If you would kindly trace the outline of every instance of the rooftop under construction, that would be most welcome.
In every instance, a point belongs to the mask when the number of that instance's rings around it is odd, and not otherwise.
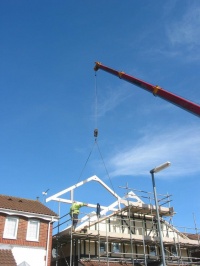
[[[52,200],[60,203],[71,204],[74,200],[73,196],[75,189],[92,181],[97,182],[116,198],[116,201],[108,206],[101,206],[99,213],[96,204],[89,203],[87,206],[95,210],[80,217],[79,223],[75,231],[72,231],[71,220],[69,213],[61,217],[58,223],[54,228],[55,232],[53,239],[53,245],[55,252],[53,265],[88,265],[117,264],[148,265],[152,264],[159,265],[162,261],[162,256],[156,211],[156,206],[152,197],[149,193],[142,191],[144,196],[137,196],[134,191],[128,191],[124,197],[120,197],[99,178],[96,175],[89,178],[61,191],[58,193],[46,199],[47,202]],[[197,230],[190,234],[189,229],[179,231],[172,223],[172,218],[175,213],[173,207],[169,207],[171,200],[171,195],[159,195],[159,219],[161,224],[162,236],[166,265],[200,265],[200,259],[198,258],[199,244],[199,236]],[[71,193],[69,199],[65,197],[67,193]]]

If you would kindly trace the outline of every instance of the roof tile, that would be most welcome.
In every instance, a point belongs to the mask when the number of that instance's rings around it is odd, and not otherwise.
[[[0,249],[0,265],[3,266],[17,266],[16,262],[13,255],[12,251],[7,249]]]
[[[196,234],[186,233],[184,233],[189,239],[194,240],[199,240],[200,236],[200,235]]]
[[[102,262],[96,261],[87,261],[81,260],[80,263],[81,264],[84,266],[106,266],[107,264],[107,262],[105,261],[100,261]],[[112,266],[123,266],[130,265],[133,263],[129,264],[131,263],[121,262],[109,262],[109,265]]]
[[[37,200],[33,200],[15,197],[12,196],[0,195],[0,208],[6,209],[19,211],[31,213],[47,215],[52,216],[57,216],[57,214],[44,205],[39,201]]]

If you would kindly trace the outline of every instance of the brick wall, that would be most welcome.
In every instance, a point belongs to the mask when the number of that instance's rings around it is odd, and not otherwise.
[[[46,248],[47,242],[48,225],[48,221],[40,220],[40,228],[39,241],[35,242],[36,241],[28,241],[27,242],[26,237],[28,222],[28,218],[20,216],[15,216],[19,218],[19,221],[17,235],[17,239],[5,239],[3,238],[3,234],[5,222],[7,215],[3,214],[0,214],[0,243],[11,244],[17,245],[28,246],[41,247]]]
[[[18,229],[17,235],[17,239],[9,239],[3,238],[3,234],[4,230],[5,222],[7,215],[2,213],[0,213],[0,244],[15,245],[21,246],[40,247],[44,248],[46,250],[48,235],[49,221],[40,220],[40,226],[39,241],[27,241],[26,238],[28,222],[28,218],[20,216],[15,216],[19,218]],[[53,226],[51,223],[50,226],[49,238],[48,266],[50,266],[51,262],[51,258],[52,240],[52,230]]]
[[[5,222],[5,219],[7,215],[5,214],[0,214],[0,239],[2,239],[3,238],[3,234]],[[0,243],[2,243],[1,240],[0,241]]]

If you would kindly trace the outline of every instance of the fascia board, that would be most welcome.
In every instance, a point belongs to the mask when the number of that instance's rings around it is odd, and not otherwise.
[[[8,209],[0,208],[0,213],[4,213],[10,215],[18,215],[30,218],[36,218],[45,220],[53,222],[58,221],[59,217],[57,216],[43,215],[45,214],[30,213],[21,211],[13,210]]]

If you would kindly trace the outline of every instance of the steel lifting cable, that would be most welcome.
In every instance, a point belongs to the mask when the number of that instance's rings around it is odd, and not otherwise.
[[[102,161],[106,172],[110,182],[112,188],[115,193],[115,191],[110,177],[104,160],[101,152],[97,141],[98,133],[97,121],[98,119],[98,102],[97,85],[97,71],[95,71],[95,127],[94,131],[95,143],[97,145],[98,151],[100,155]]]
[[[94,117],[95,121],[95,126],[94,133],[95,141],[90,152],[86,161],[81,172],[77,182],[79,182],[80,178],[81,178],[84,171],[89,160],[95,145],[96,139],[98,136],[97,121],[97,84],[96,71],[95,73],[95,110],[94,114],[95,113]]]
[[[95,123],[94,135],[95,139],[95,141],[98,136],[98,127],[97,122],[98,108],[97,110],[98,106],[97,89],[97,79],[96,70],[95,73],[95,113],[94,117]]]
[[[88,162],[94,148],[95,144],[95,141],[94,143],[88,157],[84,165],[79,177],[77,183],[79,182],[80,178],[81,178],[84,171]]]
[[[97,144],[98,150],[100,155],[105,169],[108,177],[113,191],[115,192],[111,179],[109,174],[105,163],[102,155],[98,144],[97,141],[98,140],[95,140],[96,146]]]
[[[81,178],[84,171],[89,160],[94,148],[95,144],[97,145],[98,151],[100,155],[102,161],[106,172],[110,182],[112,188],[115,193],[115,191],[110,177],[104,160],[101,152],[97,141],[98,135],[97,121],[98,115],[98,111],[97,113],[98,108],[97,93],[97,79],[96,70],[95,73],[95,115],[94,117],[95,123],[94,136],[95,140],[91,150],[87,159],[82,170],[78,179],[78,183],[80,179]]]

